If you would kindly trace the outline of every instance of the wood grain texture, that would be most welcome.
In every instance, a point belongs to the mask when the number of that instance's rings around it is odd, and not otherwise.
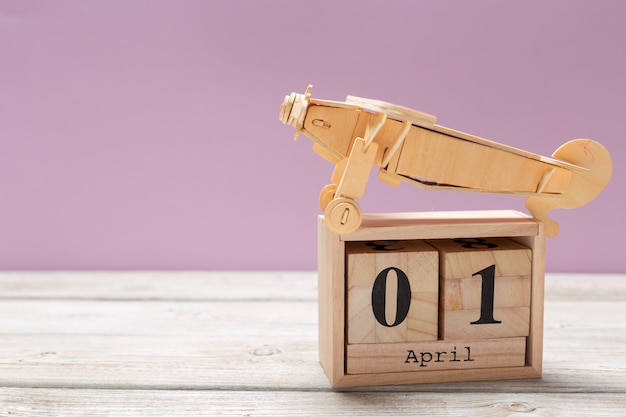
[[[346,349],[346,368],[348,374],[399,372],[408,372],[449,369],[468,369],[502,367],[523,367],[525,363],[526,341],[525,337],[511,338],[447,341],[443,340],[415,343],[360,344],[348,345]]]
[[[550,164],[535,158],[519,155],[519,152],[503,152],[502,147],[495,147],[493,143],[483,144],[468,140],[459,140],[457,137],[427,129],[415,127],[409,133],[400,152],[400,157],[395,172],[406,177],[424,180],[428,183],[445,184],[476,190],[485,190],[491,192],[535,193],[543,177],[553,170],[557,170],[560,181],[550,181],[544,192],[551,194],[559,194],[564,192],[569,184],[569,172],[564,168]]]
[[[337,235],[333,233],[325,226],[324,217],[318,216],[318,308],[319,328],[318,332],[319,338],[319,359],[330,381],[337,381],[343,374],[343,355],[345,311],[344,307],[345,291],[345,281],[333,278],[344,275],[345,269],[345,246],[341,244]]]
[[[413,393],[379,392],[303,392],[229,391],[197,391],[101,390],[75,389],[70,396],[65,389],[26,389],[0,388],[0,415],[18,417],[48,417],[52,415],[75,416],[196,416],[214,415],[235,416],[310,416],[344,415],[373,416],[418,416],[499,417],[517,415],[544,416],[620,416],[626,405],[626,399],[610,394],[525,393],[517,394],[455,393],[453,401],[450,393],[425,392]]]
[[[623,416],[626,403],[626,275],[548,274],[546,278],[545,307],[544,367],[542,379],[447,383],[332,390],[318,360],[317,274],[313,272],[111,272],[1,272],[0,283],[0,416],[94,416],[291,415],[352,415],[505,416],[521,414],[536,416]]]
[[[541,377],[542,366],[544,261],[545,243],[542,224],[522,213],[513,211],[483,211],[479,212],[461,212],[382,214],[366,216],[364,223],[355,233],[343,234],[331,232],[332,228],[326,224],[325,216],[318,216],[320,248],[319,255],[320,286],[328,289],[320,299],[320,359],[333,387],[378,386],[382,385],[470,381]],[[526,367],[501,367],[415,372],[391,372],[384,374],[347,374],[345,359],[346,316],[345,311],[346,290],[345,247],[353,242],[366,241],[397,241],[430,239],[465,238],[481,242],[483,238],[494,239],[508,236],[507,242],[518,251],[523,251],[523,269],[519,269],[516,261],[514,269],[508,272],[529,274],[532,270],[531,295],[531,305],[497,310],[510,325],[503,328],[510,333],[483,324],[482,315],[483,307],[479,312],[471,310],[459,311],[463,315],[457,322],[462,323],[461,330],[456,332],[457,339],[465,339],[528,336],[526,346]],[[479,329],[468,332],[472,320],[476,320],[475,316],[481,316],[481,325]],[[439,314],[439,338],[445,338],[445,329],[441,327],[443,315]],[[327,351],[332,351],[332,361],[327,360]],[[455,335],[456,327],[452,327],[447,333]],[[348,320],[356,318],[348,312]],[[468,231],[477,233],[472,238]],[[525,230],[529,235],[519,234]]]
[[[494,231],[500,231],[505,226],[508,237],[537,235],[538,231],[538,223],[526,214],[511,210],[490,210],[486,211],[438,212],[368,214],[363,216],[361,227],[349,235],[341,236],[342,240],[351,241],[389,239],[433,239],[448,238],[452,236],[459,238],[469,238],[494,237]]]
[[[438,307],[439,293],[438,254],[434,248],[422,241],[377,241],[375,242],[350,242],[346,245],[347,315],[347,343],[374,343],[435,340],[438,336]],[[384,282],[384,311],[382,325],[376,318],[373,312],[373,289],[375,281]],[[402,300],[399,273],[403,275],[409,288],[408,306],[405,317],[399,324],[395,324],[398,313],[398,300]],[[389,271],[391,267],[400,271]]]
[[[428,240],[430,244],[439,250],[440,258],[441,291],[440,314],[440,336],[444,339],[492,338],[503,337],[528,336],[530,329],[531,284],[532,251],[519,243],[507,238],[490,238],[486,239],[454,239]],[[477,324],[477,319],[482,318],[481,305],[485,299],[489,297],[493,322]],[[483,285],[487,282],[486,271],[492,266],[491,297],[484,294]]]

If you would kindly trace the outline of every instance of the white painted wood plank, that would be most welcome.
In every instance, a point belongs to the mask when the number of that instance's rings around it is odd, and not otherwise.
[[[33,272],[0,272],[0,299],[14,298],[19,299],[79,299],[160,300],[263,300],[268,301],[279,300],[315,300],[317,295],[317,273],[309,271],[286,271],[268,272],[246,271],[241,272],[231,271],[176,271],[172,272],[162,271],[95,271],[91,272],[77,271]]]
[[[154,301],[130,302],[121,301],[51,300],[3,300],[0,304],[0,334],[24,333],[43,334],[57,333],[112,334],[201,334],[207,331],[219,336],[237,333],[251,336],[289,330],[294,334],[317,331],[317,303],[310,301],[262,302],[254,301],[224,302],[196,302]],[[545,304],[545,325],[547,330],[567,328],[590,329],[609,332],[611,328],[620,332],[626,325],[626,303],[619,301],[576,301],[572,302],[556,301]]]
[[[318,362],[316,273],[139,272],[125,273],[25,273],[0,272],[0,416],[99,415],[143,416],[230,415],[392,415],[503,416],[523,412],[536,416],[623,415],[626,401],[626,275],[547,275],[543,379],[361,388],[340,392],[333,392]]]
[[[210,415],[239,416],[318,416],[341,415],[376,416],[416,416],[499,417],[515,415],[552,416],[622,416],[626,407],[626,394],[567,394],[561,393],[511,394],[464,392],[445,393],[431,392],[383,392],[334,392],[194,391],[95,390],[87,389],[68,390],[58,389],[22,389],[0,388],[0,415],[16,417],[25,416],[31,417],[60,415],[67,416],[168,416],[172,417]]]
[[[317,353],[315,339],[294,340],[290,337],[270,335],[264,337],[232,336],[227,339],[216,339],[210,335],[194,336],[127,336],[49,335],[44,337],[37,336],[7,337],[0,347],[0,386],[27,387],[72,387],[174,390],[189,389],[221,390],[226,389],[256,390],[261,389],[311,389],[328,385],[326,379],[316,360]]]
[[[14,298],[21,299],[37,298],[54,299],[85,299],[154,300],[160,299],[175,300],[268,300],[315,300],[317,295],[317,273],[312,271],[245,272],[227,271],[118,271],[112,272],[102,271],[12,272],[0,272],[0,299]],[[567,274],[547,273],[546,278],[546,301],[557,299],[570,300],[626,300],[626,274]]]
[[[318,363],[317,342],[317,314],[315,302],[276,302],[244,301],[217,302],[41,300],[6,300],[0,303],[0,332],[3,336],[0,346],[0,386],[49,387],[108,387],[171,389],[328,389],[328,383]],[[479,387],[485,391],[504,392],[526,391],[547,392],[624,392],[626,386],[626,303],[616,302],[550,302],[546,309],[546,326],[544,372],[543,380],[438,385],[437,390],[464,390]]]
[[[546,276],[545,302],[549,302],[554,300],[575,301],[581,300],[586,301],[596,300],[597,301],[626,301],[626,274],[568,274],[548,273]]]
[[[188,335],[211,335],[215,338],[223,338],[236,335],[247,336],[251,339],[263,335],[288,333],[298,337],[317,334],[317,306],[315,302],[309,301],[264,302],[254,301],[224,302],[131,301],[47,300],[2,300],[0,304],[0,334],[38,334],[42,335],[61,334],[83,334],[107,336],[116,335],[155,335],[159,336]]]
[[[315,339],[295,340],[289,337],[268,337],[251,340],[247,337],[231,338],[227,341],[213,339],[209,337],[170,337],[146,336],[142,337],[82,336],[58,335],[54,336],[6,337],[0,348],[0,386],[27,387],[51,387],[159,389],[302,390],[330,390],[329,385],[318,363]],[[624,337],[609,340],[593,333],[580,335],[602,345],[594,349],[593,342],[583,344],[567,338],[553,336],[546,341],[546,359],[544,363],[544,377],[539,379],[393,387],[384,390],[414,391],[433,390],[443,392],[463,392],[469,390],[484,392],[600,392],[626,393],[626,354],[623,347],[626,342]]]

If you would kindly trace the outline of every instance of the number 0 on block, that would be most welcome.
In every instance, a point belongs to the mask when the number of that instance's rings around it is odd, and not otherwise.
[[[346,246],[347,264],[347,333],[348,343],[387,343],[436,340],[438,336],[438,302],[439,298],[438,253],[434,248],[422,241],[404,241],[393,241],[349,242]]]

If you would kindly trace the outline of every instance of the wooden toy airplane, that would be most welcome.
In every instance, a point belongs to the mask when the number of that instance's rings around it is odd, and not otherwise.
[[[330,183],[320,192],[320,202],[329,228],[340,235],[350,233],[359,228],[361,221],[361,209],[354,199],[362,197],[373,165],[380,167],[379,178],[389,184],[396,186],[403,181],[428,189],[527,195],[526,206],[535,218],[544,222],[546,235],[554,237],[558,232],[559,225],[548,217],[548,212],[556,208],[575,208],[590,202],[606,187],[612,174],[612,162],[609,154],[603,146],[591,139],[578,139],[565,143],[549,158],[437,125],[435,117],[403,107],[376,100],[348,96],[345,102],[310,98],[313,86],[309,85],[304,94],[293,93],[285,98],[280,108],[280,121],[295,127],[295,138],[302,132],[314,141],[313,151],[336,165]]]

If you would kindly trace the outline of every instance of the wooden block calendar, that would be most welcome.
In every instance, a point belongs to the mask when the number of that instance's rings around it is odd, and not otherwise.
[[[481,211],[477,212],[445,212],[363,215],[361,227],[353,233],[340,235],[330,231],[323,216],[318,218],[319,258],[319,315],[320,361],[332,385],[338,387],[540,377],[542,365],[544,256],[545,240],[542,222],[517,211]]]

